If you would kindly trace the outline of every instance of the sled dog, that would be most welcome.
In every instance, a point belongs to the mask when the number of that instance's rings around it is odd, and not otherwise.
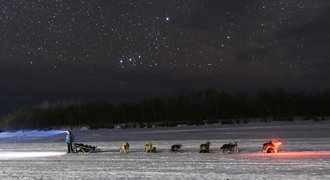
[[[156,153],[157,150],[156,147],[152,147],[151,149],[147,150],[147,153]]]
[[[182,145],[180,144],[175,144],[171,146],[171,151],[170,149],[171,152],[176,153],[181,152],[181,149]]]
[[[238,147],[237,142],[230,142],[232,143],[225,144],[220,148],[223,152],[224,154],[226,153],[230,154],[234,153],[238,153]]]
[[[152,145],[149,141],[149,143],[144,144],[144,151],[147,152],[151,150],[152,149]]]
[[[121,144],[119,152],[122,153],[127,153],[129,150],[129,144],[130,143],[126,142]]]
[[[200,145],[200,149],[199,153],[209,153],[210,152],[209,147],[210,149],[210,144],[212,143],[208,142],[206,144],[202,144]]]
[[[268,142],[263,144],[263,152],[266,153],[277,153],[278,151],[279,146],[283,143],[279,140],[277,139],[273,139]]]

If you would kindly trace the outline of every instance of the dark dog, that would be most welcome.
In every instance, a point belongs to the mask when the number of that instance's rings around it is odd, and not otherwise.
[[[156,147],[152,147],[152,148],[147,150],[146,152],[149,153],[156,153],[157,150]]]
[[[202,144],[200,145],[200,149],[199,153],[209,153],[210,152],[209,148],[210,150],[210,144],[212,143],[208,142],[206,144]]]
[[[176,144],[171,146],[171,150],[170,151],[174,153],[182,152],[181,151],[181,149],[182,145],[180,144]]]
[[[224,154],[227,153],[227,154],[238,153],[238,147],[237,142],[230,142],[232,143],[225,144],[219,149],[223,149],[222,150]]]

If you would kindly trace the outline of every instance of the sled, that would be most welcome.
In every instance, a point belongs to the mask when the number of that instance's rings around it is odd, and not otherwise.
[[[73,148],[75,152],[78,152],[89,153],[93,151],[98,147],[96,146],[94,146],[81,143],[73,143]]]

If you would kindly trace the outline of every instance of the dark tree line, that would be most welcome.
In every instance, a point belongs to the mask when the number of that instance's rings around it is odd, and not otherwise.
[[[174,96],[154,98],[135,103],[114,104],[106,102],[101,102],[85,104],[76,102],[70,102],[52,103],[46,102],[37,106],[25,107],[12,112],[1,118],[0,125],[1,129],[39,129],[56,128],[66,126],[74,127],[85,126],[92,128],[111,128],[116,124],[128,124],[131,126],[149,126],[153,125],[166,126],[175,126],[179,124],[229,123],[246,123],[252,120],[258,119],[267,121],[271,120],[284,121],[292,120],[296,117],[302,117],[306,119],[318,118],[321,119],[330,115],[330,91],[314,92],[305,93],[299,92],[290,92],[279,89],[277,90],[264,90],[254,95],[241,92],[219,92],[213,89],[200,91],[188,90],[182,90]]]

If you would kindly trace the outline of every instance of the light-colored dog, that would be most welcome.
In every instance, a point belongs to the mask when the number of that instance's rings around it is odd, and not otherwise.
[[[150,142],[145,144],[144,145],[144,151],[147,152],[151,150],[153,146],[152,145]]]
[[[128,153],[129,149],[129,144],[130,143],[126,142],[121,144],[119,152],[122,153]]]
[[[156,153],[157,150],[155,146],[154,148],[153,146],[150,142],[145,144],[144,145],[144,151],[148,153]]]

